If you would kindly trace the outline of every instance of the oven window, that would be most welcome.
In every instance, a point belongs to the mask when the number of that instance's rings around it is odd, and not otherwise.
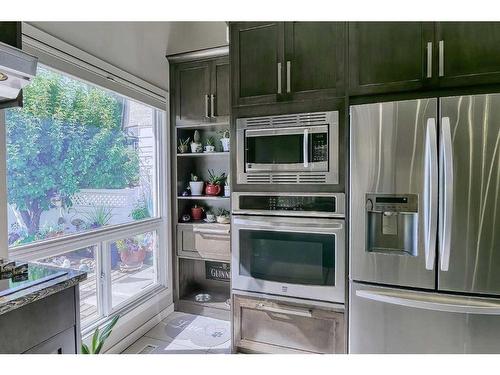
[[[246,230],[240,230],[240,261],[239,270],[241,275],[248,276],[256,279],[295,284],[327,286],[335,286],[335,236],[331,234],[320,234]]]
[[[293,134],[289,135],[260,136],[254,137],[246,137],[246,144],[247,153],[246,161],[248,163],[265,164],[287,164],[304,163],[303,145],[303,134]]]

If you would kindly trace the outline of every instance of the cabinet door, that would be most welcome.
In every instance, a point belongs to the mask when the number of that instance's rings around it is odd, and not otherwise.
[[[180,64],[177,68],[176,76],[176,91],[175,95],[176,105],[176,119],[177,125],[195,124],[199,123],[210,122],[210,63],[206,62]]]
[[[45,341],[25,352],[25,354],[77,354],[76,342],[75,327],[72,327],[60,333]]]
[[[285,27],[285,64],[284,68],[285,90],[288,100],[323,98],[327,96],[334,97],[343,95],[344,66],[345,23],[337,22],[286,22]]]
[[[383,93],[418,89],[430,85],[437,74],[433,62],[436,57],[432,55],[433,45],[428,43],[433,43],[433,24],[422,22],[350,22],[349,27],[349,90],[352,95]]]
[[[500,82],[500,55],[499,51],[500,41],[500,22],[441,22],[436,24],[436,42],[439,47],[439,74],[440,78],[439,82],[441,86],[450,86],[495,83]]]
[[[229,122],[230,108],[230,93],[229,95],[230,70],[229,63],[227,58],[214,60],[212,63],[211,74],[211,114],[212,122],[222,123],[223,122]]]
[[[231,24],[231,41],[230,45],[232,62],[232,81],[233,105],[241,105],[265,103],[273,103],[280,99],[283,89],[283,51],[284,47],[283,34],[283,23],[278,22],[258,23],[244,23]]]

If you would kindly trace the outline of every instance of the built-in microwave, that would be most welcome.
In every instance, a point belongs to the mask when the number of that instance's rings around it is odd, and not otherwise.
[[[237,184],[338,184],[339,180],[339,113],[335,111],[324,112],[306,113],[236,119]]]

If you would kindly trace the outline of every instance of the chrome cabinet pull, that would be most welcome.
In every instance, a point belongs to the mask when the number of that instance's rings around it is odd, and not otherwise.
[[[277,81],[278,87],[277,92],[278,94],[282,94],[282,65],[280,61],[277,65]]]
[[[205,96],[205,117],[210,118],[209,111],[209,96],[207,93]]]
[[[431,78],[432,76],[432,47],[433,43],[432,42],[428,42],[427,45],[427,78]]]
[[[434,118],[427,119],[427,125],[425,143],[425,154],[424,158],[425,162],[424,177],[424,233],[425,239],[424,243],[425,255],[425,266],[427,270],[432,270],[434,267],[436,248],[437,218],[438,192],[438,171],[437,148],[437,143],[436,122]]]
[[[441,263],[440,267],[442,271],[448,271],[449,266],[451,243],[452,216],[453,212],[453,177],[453,156],[451,132],[450,125],[450,121],[448,117],[444,117],[442,120],[442,137],[441,158],[444,171],[441,182],[440,190],[443,194],[441,203],[442,207],[441,214],[442,225],[441,228],[440,249]]]
[[[210,98],[211,102],[211,117],[214,118],[216,117],[215,112],[215,95],[213,94],[212,93]]]
[[[442,77],[444,76],[444,40],[440,40],[442,41],[439,41],[439,76]]]
[[[287,93],[290,93],[291,91],[291,61],[287,61],[287,81],[286,85],[287,89]]]

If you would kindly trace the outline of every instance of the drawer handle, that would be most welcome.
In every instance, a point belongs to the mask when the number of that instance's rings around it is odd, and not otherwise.
[[[266,305],[262,303],[258,303],[260,304],[257,304],[257,309],[260,310],[273,313],[278,313],[282,314],[298,316],[311,318],[312,316],[312,311],[309,309],[287,309],[269,306]]]
[[[193,233],[206,234],[226,235],[229,235],[230,231],[229,229],[225,230],[209,229],[193,229]]]

